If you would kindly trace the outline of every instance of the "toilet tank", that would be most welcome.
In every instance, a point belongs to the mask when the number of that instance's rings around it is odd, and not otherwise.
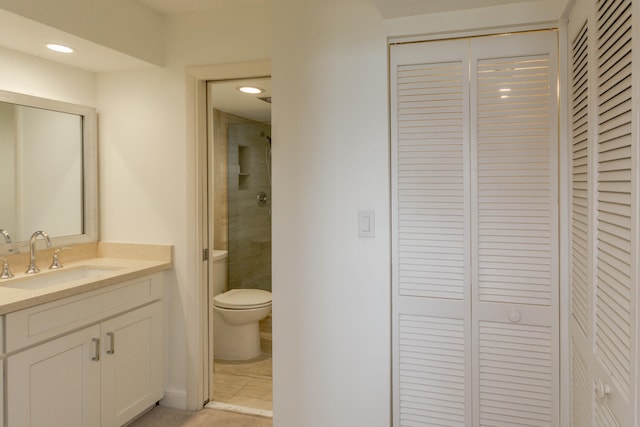
[[[227,291],[227,251],[221,250],[213,250],[211,257],[213,264],[212,268],[211,287],[211,297]]]

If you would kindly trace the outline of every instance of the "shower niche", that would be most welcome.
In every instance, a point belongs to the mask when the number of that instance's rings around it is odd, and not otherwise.
[[[250,175],[250,147],[241,145],[237,145],[237,162],[238,184],[238,190],[248,190],[248,184],[247,179]]]

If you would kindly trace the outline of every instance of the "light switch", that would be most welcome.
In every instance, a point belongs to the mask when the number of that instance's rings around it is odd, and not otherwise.
[[[364,238],[368,238],[375,237],[375,211],[371,210],[358,210],[358,217],[359,237]]]

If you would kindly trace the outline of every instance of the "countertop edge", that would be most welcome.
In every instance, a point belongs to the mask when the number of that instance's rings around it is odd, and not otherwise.
[[[155,273],[172,269],[173,265],[173,261],[159,261],[155,262],[146,260],[143,262],[152,264],[137,268],[131,268],[126,271],[116,275],[100,278],[92,279],[85,283],[80,283],[75,286],[45,293],[29,297],[16,301],[4,303],[0,300],[0,315],[5,315],[17,311],[69,297],[89,292],[111,286],[127,281]],[[77,264],[83,264],[95,262],[95,259],[90,259]],[[3,286],[0,281],[0,288]]]

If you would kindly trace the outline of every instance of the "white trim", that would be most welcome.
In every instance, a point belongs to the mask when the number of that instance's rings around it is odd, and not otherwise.
[[[536,31],[557,29],[559,25],[558,21],[545,22],[527,25],[513,25],[501,27],[495,27],[461,31],[440,33],[429,33],[412,36],[392,36],[388,38],[389,44],[414,43],[428,41],[434,41],[451,39],[466,38],[483,37],[495,35],[500,35],[508,33],[515,33]]]
[[[636,0],[632,5],[632,14],[634,21],[632,27],[632,40],[633,46],[632,55],[632,137],[635,144],[632,148],[631,156],[632,160],[631,171],[632,188],[631,215],[633,219],[631,224],[632,254],[631,283],[635,285],[631,301],[633,306],[633,310],[635,334],[631,335],[631,349],[636,361],[632,366],[632,373],[635,384],[632,392],[635,396],[635,400],[630,403],[634,408],[633,418],[637,426],[640,421],[640,364],[638,356],[640,352],[640,297],[639,285],[640,275],[640,220],[639,216],[640,208],[640,145],[639,141],[640,137],[640,52],[638,48],[640,37],[640,25],[637,25],[640,14],[640,3]]]
[[[187,272],[186,283],[194,283],[185,292],[183,305],[185,313],[187,356],[186,367],[187,374],[186,397],[186,409],[191,410],[201,409],[203,401],[202,379],[203,375],[201,365],[202,354],[200,350],[202,329],[200,303],[202,266],[201,257],[202,246],[199,220],[201,216],[199,207],[201,202],[198,191],[200,187],[199,176],[199,164],[197,159],[199,130],[198,125],[198,90],[201,82],[190,75],[187,70],[186,77],[185,104],[186,110],[186,140],[192,142],[187,144],[187,151],[186,158],[188,171],[192,171],[187,177],[186,198],[189,208],[187,213],[191,218],[187,223],[187,248],[191,248],[187,254]]]
[[[559,284],[570,284],[570,241],[571,237],[570,214],[570,158],[569,95],[569,60],[568,23],[567,19],[562,19],[559,26],[558,43],[558,80],[559,84],[558,103],[559,112],[558,123],[558,170],[559,184],[558,188],[559,210],[559,225],[558,229],[559,249]],[[571,373],[570,334],[569,324],[570,308],[570,301],[569,286],[559,285],[559,322],[560,346],[559,350],[560,376],[559,392],[560,396],[560,425],[570,425],[571,403],[570,395]]]
[[[210,402],[204,407],[206,408],[220,410],[242,414],[255,416],[259,416],[267,418],[273,418],[273,412],[269,410],[265,410],[261,409],[245,407],[226,403],[218,402]]]

